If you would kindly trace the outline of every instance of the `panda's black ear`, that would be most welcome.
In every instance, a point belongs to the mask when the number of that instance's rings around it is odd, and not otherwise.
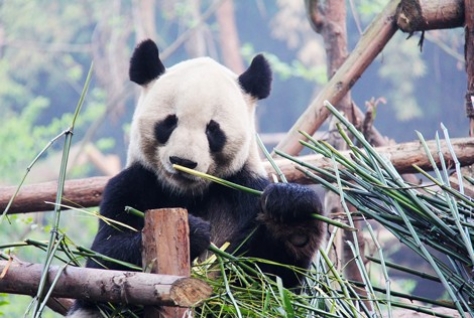
[[[134,51],[130,61],[129,76],[130,80],[140,85],[145,85],[149,83],[153,80],[157,78],[166,71],[164,66],[159,58],[159,52],[157,47],[154,41],[148,39],[138,44]]]
[[[252,60],[251,64],[247,70],[239,76],[238,80],[243,90],[255,98],[262,99],[266,98],[270,94],[272,78],[272,74],[270,66],[268,62],[261,53]]]

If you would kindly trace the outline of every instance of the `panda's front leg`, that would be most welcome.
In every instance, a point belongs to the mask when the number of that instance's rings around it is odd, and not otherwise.
[[[261,208],[258,220],[264,224],[269,236],[274,238],[275,242],[283,246],[283,250],[278,253],[281,257],[281,262],[283,262],[305,268],[309,267],[312,258],[325,236],[324,223],[314,218],[312,214],[323,214],[323,209],[319,197],[313,189],[300,185],[288,183],[278,183],[268,185],[264,190],[260,202]],[[275,249],[281,249],[281,247],[275,247]]]
[[[211,232],[210,234],[211,227],[209,222],[202,219],[193,215],[189,214],[188,217],[189,228],[190,248],[191,261],[198,257],[200,255],[210,246],[211,240]]]

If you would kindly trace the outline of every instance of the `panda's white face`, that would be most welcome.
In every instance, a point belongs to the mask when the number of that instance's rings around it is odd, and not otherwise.
[[[169,69],[157,79],[145,85],[133,119],[128,163],[138,161],[156,173],[159,179],[176,192],[189,192],[198,193],[208,187],[209,181],[175,170],[172,165],[179,164],[215,176],[224,178],[238,171],[246,164],[254,165],[253,170],[257,171],[262,170],[254,139],[254,111],[256,99],[245,93],[239,85],[238,77],[225,67],[208,58],[199,58],[180,63]]]

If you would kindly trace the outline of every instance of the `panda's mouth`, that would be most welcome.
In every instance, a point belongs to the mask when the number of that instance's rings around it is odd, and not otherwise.
[[[172,174],[174,179],[180,180],[181,181],[194,182],[198,182],[198,178],[197,178],[194,176],[184,172],[177,171],[176,173]]]
[[[191,185],[201,184],[203,181],[202,179],[198,177],[188,173],[180,171],[177,170],[172,167],[170,167],[165,170],[166,177],[180,184],[186,183],[187,187]]]

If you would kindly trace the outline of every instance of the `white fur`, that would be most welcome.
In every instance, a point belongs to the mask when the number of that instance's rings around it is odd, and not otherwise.
[[[90,310],[78,309],[72,313],[68,313],[67,316],[67,318],[102,318],[104,317],[99,310]]]
[[[197,162],[196,170],[223,178],[237,171],[247,162],[250,170],[259,174],[264,174],[264,170],[258,155],[258,150],[255,140],[255,110],[256,100],[241,89],[236,75],[228,69],[209,58],[198,58],[182,62],[170,68],[156,80],[144,86],[132,122],[130,143],[128,153],[127,166],[139,162],[156,172],[161,178],[165,178],[171,188],[178,190],[185,188],[196,191],[206,188],[208,184],[206,180],[196,178],[196,183],[184,183],[173,178],[176,173],[169,161],[169,156],[177,156]],[[227,139],[222,153],[229,156],[233,159],[224,167],[219,167],[214,163],[205,132],[207,124],[212,120],[218,122]],[[165,145],[157,145],[154,130],[155,123],[174,113],[178,118],[178,125]],[[144,152],[145,146],[149,147],[155,145],[153,155],[149,152]]]

